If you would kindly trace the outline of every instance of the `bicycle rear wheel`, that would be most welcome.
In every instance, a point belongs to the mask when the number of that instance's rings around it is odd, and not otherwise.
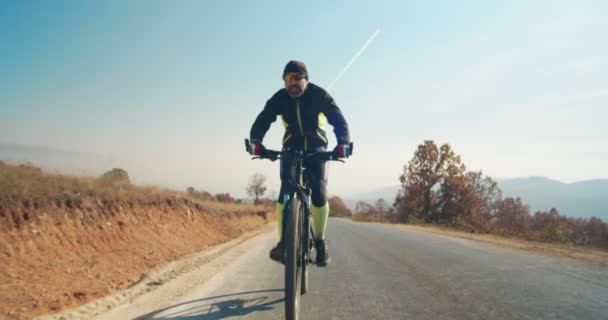
[[[286,220],[284,233],[285,239],[285,315],[287,320],[295,320],[299,319],[299,308],[301,288],[301,281],[302,272],[301,265],[304,261],[301,261],[301,246],[302,218],[300,214],[300,201],[296,198],[290,200],[285,207],[284,218]]]

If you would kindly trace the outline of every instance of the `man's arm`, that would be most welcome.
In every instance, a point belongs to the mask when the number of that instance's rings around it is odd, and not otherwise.
[[[325,107],[323,112],[327,118],[329,123],[333,126],[337,141],[338,144],[347,144],[351,141],[350,139],[349,128],[347,123],[341,111],[334,100],[329,94],[330,93],[325,93],[324,102]]]
[[[278,114],[278,105],[276,102],[276,95],[267,101],[267,102],[262,112],[258,115],[251,128],[250,134],[250,138],[251,142],[262,143],[263,139],[271,124],[275,121]]]

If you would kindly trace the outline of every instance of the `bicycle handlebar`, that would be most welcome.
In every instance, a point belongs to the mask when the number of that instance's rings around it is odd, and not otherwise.
[[[335,161],[346,162],[340,158],[332,151],[314,151],[312,152],[300,154],[302,159],[312,159],[324,161]],[[260,156],[255,156],[251,159],[268,159],[274,161],[281,158],[281,151],[272,150],[270,149],[262,149]],[[251,147],[249,139],[245,139],[246,151],[251,154]],[[349,144],[350,149],[352,150],[353,144],[351,141]]]

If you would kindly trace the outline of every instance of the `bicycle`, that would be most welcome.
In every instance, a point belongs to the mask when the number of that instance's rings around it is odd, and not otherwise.
[[[285,314],[287,320],[298,320],[299,313],[300,296],[308,291],[308,264],[315,264],[310,255],[314,246],[312,218],[310,210],[310,201],[311,189],[309,185],[310,177],[303,162],[308,159],[314,159],[324,161],[344,161],[338,158],[332,151],[316,151],[307,153],[301,150],[284,149],[279,151],[264,149],[261,155],[253,157],[252,159],[267,159],[274,161],[288,156],[291,161],[290,175],[284,192],[281,196],[284,204],[282,236],[283,246],[283,263],[285,267]],[[249,140],[245,139],[246,148],[247,152],[252,153]],[[348,145],[352,153],[353,142]]]

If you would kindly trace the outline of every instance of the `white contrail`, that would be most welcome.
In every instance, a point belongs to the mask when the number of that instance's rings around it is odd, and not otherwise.
[[[333,86],[343,75],[350,67],[363,52],[371,43],[374,39],[380,32],[380,29],[377,29],[374,33],[354,56],[350,61],[337,76],[332,82],[328,85],[327,90],[330,90]]]

